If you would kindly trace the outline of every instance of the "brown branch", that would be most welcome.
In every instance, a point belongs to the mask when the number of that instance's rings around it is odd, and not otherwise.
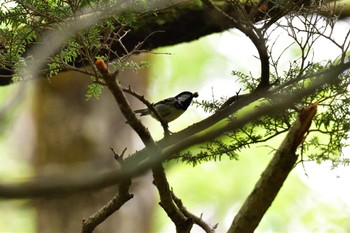
[[[306,135],[317,110],[317,103],[313,104],[314,105],[309,106],[302,111],[297,119],[292,126],[284,140],[271,161],[261,176],[261,177],[235,217],[228,231],[230,233],[247,233],[254,232],[265,213],[270,206],[277,195],[287,177],[296,163],[298,156],[296,153],[296,149],[304,139],[305,133]]]
[[[202,219],[202,215],[199,217],[198,217],[187,210],[185,206],[183,204],[181,200],[177,197],[176,196],[172,190],[172,197],[175,203],[180,210],[185,216],[193,221],[193,223],[194,223],[199,226],[207,233],[214,233],[216,228],[218,224],[217,224],[212,227],[211,227]]]
[[[120,209],[123,205],[133,197],[133,195],[129,193],[129,188],[131,184],[131,180],[128,180],[123,182],[118,185],[119,187],[118,194],[113,197],[108,203],[95,213],[91,216],[88,218],[83,220],[82,228],[81,233],[92,233],[95,228],[104,221],[115,212]]]
[[[192,137],[195,135],[231,114],[235,111],[251,101],[255,96],[247,97],[222,110],[210,117],[162,140],[157,143],[162,150],[162,154],[154,154],[149,157],[149,152],[144,149],[133,154],[125,160],[125,170],[121,171],[113,171],[105,173],[83,173],[79,171],[72,172],[58,176],[52,177],[33,178],[28,181],[9,183],[4,182],[0,184],[0,196],[4,198],[31,198],[54,195],[58,193],[63,194],[68,194],[100,189],[117,184],[131,177],[135,177],[141,175],[155,165],[164,161],[174,154],[179,152],[187,147],[219,135],[225,132],[224,130],[233,131],[238,129],[260,117],[276,113],[276,110],[283,110],[291,106],[301,98],[313,93],[317,90],[322,90],[322,85],[337,81],[341,73],[350,68],[350,63],[345,63],[333,67],[324,72],[315,74],[318,78],[309,86],[305,89],[298,91],[286,98],[284,94],[264,95],[260,96],[261,98],[274,99],[275,101],[272,105],[261,108],[246,116],[241,119],[234,119],[227,128],[221,130],[210,135],[207,134],[202,137]]]
[[[212,0],[202,0],[203,3],[209,8],[217,12],[223,16],[223,18],[231,20],[232,26],[236,28],[246,35],[252,42],[256,48],[258,52],[261,64],[261,77],[260,75],[261,80],[256,90],[257,91],[267,90],[270,86],[269,81],[270,77],[269,58],[268,52],[266,44],[266,40],[262,29],[258,29],[254,24],[256,22],[254,18],[249,16],[248,15],[246,8],[243,7],[243,5],[234,1],[230,4],[234,9],[235,15],[230,15],[220,8],[214,4]]]
[[[129,189],[132,183],[131,179],[126,179],[118,185],[118,193],[104,206],[95,213],[88,218],[83,220],[82,226],[81,233],[92,233],[95,228],[104,221],[115,212],[120,209],[123,205],[133,197],[133,195],[129,193]],[[111,148],[112,152],[114,153],[114,157],[119,164],[122,170],[124,162],[123,158],[127,148],[124,149],[120,155],[114,152],[113,148]]]
[[[119,82],[116,78],[118,72],[113,73],[109,72],[108,68],[104,61],[100,59],[95,62],[97,69],[101,72],[102,78],[105,82],[107,87],[108,87],[116,101],[122,113],[126,119],[128,123],[139,136],[146,146],[150,146],[155,144],[148,130],[139,120],[134,113],[129,104]]]
[[[116,78],[119,72],[110,73],[104,61],[99,59],[96,62],[97,69],[102,73],[102,77],[105,81],[107,86],[113,95],[117,102],[121,111],[126,119],[128,123],[139,136],[145,145],[149,153],[149,156],[155,156],[159,157],[161,151],[159,147],[158,147],[147,129],[140,121],[135,115],[130,106],[124,94],[123,89]],[[165,174],[164,169],[161,163],[156,163],[158,164],[152,166],[152,170],[154,179],[154,183],[158,190],[160,197],[160,204],[165,211],[176,226],[177,232],[182,233],[190,232],[192,227],[193,223],[180,212],[177,208],[172,199],[170,188]]]
[[[181,233],[189,233],[192,228],[193,224],[192,220],[186,217],[179,209],[174,203],[169,184],[168,184],[164,170],[161,165],[156,165],[152,170],[154,179],[153,184],[157,187],[160,197],[160,205],[164,210],[167,214],[169,218],[173,221],[176,227],[176,232]]]

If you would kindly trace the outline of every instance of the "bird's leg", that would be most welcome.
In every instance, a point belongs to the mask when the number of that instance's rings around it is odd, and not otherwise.
[[[162,121],[161,124],[163,128],[164,132],[164,137],[170,136],[172,133],[169,129],[168,123],[164,121]]]

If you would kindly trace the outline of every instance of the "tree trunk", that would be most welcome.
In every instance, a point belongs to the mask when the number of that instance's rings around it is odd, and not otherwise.
[[[93,172],[114,169],[118,169],[110,148],[113,147],[116,152],[120,152],[127,146],[127,153],[131,152],[142,145],[137,141],[120,113],[116,103],[106,88],[99,100],[92,99],[86,102],[85,93],[90,82],[90,78],[77,73],[67,72],[48,80],[39,80],[36,84],[33,111],[36,134],[36,142],[33,160],[35,170],[39,176],[64,172],[63,168],[69,171],[78,171],[84,168]],[[117,187],[111,187],[101,191],[82,193],[66,196],[57,193],[57,196],[39,199],[34,202],[37,210],[38,232],[60,233],[65,232],[80,232],[83,219],[88,217],[100,208],[116,194]],[[155,194],[149,189],[153,186],[148,185],[151,181],[150,175],[142,178],[142,182],[134,181],[131,192],[136,195],[121,210],[114,214],[97,228],[94,232],[149,232],[152,213],[155,202]],[[127,71],[122,74],[122,80],[140,92],[145,92],[147,79],[145,70],[138,73]],[[130,99],[131,104],[135,106],[135,99]],[[141,59],[139,55],[134,59]]]

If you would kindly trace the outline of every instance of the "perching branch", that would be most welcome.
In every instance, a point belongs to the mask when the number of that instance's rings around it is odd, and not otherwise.
[[[279,110],[281,111],[291,106],[301,98],[321,90],[323,85],[337,81],[340,74],[350,68],[350,62],[332,67],[326,72],[317,73],[318,79],[313,82],[310,86],[291,95],[286,96],[280,94],[267,94],[259,96],[262,98],[270,98],[274,97],[271,105],[259,109],[239,119],[234,120],[229,124],[227,128],[220,129],[210,134],[203,135],[200,137],[193,136],[209,127],[243,106],[247,103],[250,103],[255,96],[248,96],[208,118],[162,140],[157,143],[161,150],[160,154],[155,153],[150,156],[149,148],[137,152],[126,159],[124,164],[125,168],[123,171],[116,171],[100,174],[88,174],[79,172],[66,175],[61,175],[57,177],[46,177],[25,182],[13,183],[5,184],[7,183],[0,184],[0,196],[6,198],[32,198],[42,196],[49,196],[58,193],[64,194],[95,190],[111,186],[119,183],[126,179],[141,175],[154,166],[168,159],[174,154],[182,150],[191,145],[210,139],[227,131],[231,131],[236,130],[262,116],[272,114]],[[274,89],[270,92],[274,93]]]
[[[150,157],[159,157],[161,151],[159,147],[158,147],[147,129],[135,115],[130,106],[124,94],[123,89],[119,83],[117,79],[118,70],[113,73],[109,72],[107,67],[103,60],[97,60],[96,63],[97,68],[100,72],[104,81],[116,100],[121,111],[126,119],[128,123],[139,136],[145,145],[147,151]],[[158,190],[160,197],[160,204],[165,211],[176,226],[177,232],[182,233],[190,232],[193,224],[190,219],[186,218],[177,207],[173,201],[170,189],[169,183],[168,183],[164,169],[161,163],[158,163],[151,166],[151,168],[153,173],[154,183]]]
[[[309,106],[302,111],[290,129],[287,135],[271,161],[261,176],[261,177],[235,217],[227,233],[253,233],[267,210],[270,206],[277,195],[287,177],[296,163],[298,156],[296,153],[297,147],[302,143],[316,113],[318,103],[314,103],[313,105]]]
[[[146,105],[153,113],[157,119],[160,122],[164,132],[165,137],[170,135],[170,132],[168,128],[168,124],[162,117],[159,113],[150,102],[146,100],[144,96],[139,94],[132,90],[130,86],[127,88],[123,88],[123,91],[135,97],[140,101]]]

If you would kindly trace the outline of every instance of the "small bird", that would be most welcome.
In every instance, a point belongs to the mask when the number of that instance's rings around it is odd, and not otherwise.
[[[168,123],[174,120],[184,113],[187,109],[191,103],[192,99],[198,97],[198,93],[197,92],[193,93],[188,91],[184,91],[174,97],[171,97],[160,101],[154,104],[153,105],[153,106],[166,123]],[[140,109],[135,111],[135,113],[140,113],[140,116],[150,115],[154,118],[157,119],[151,109],[147,108],[145,109]]]

